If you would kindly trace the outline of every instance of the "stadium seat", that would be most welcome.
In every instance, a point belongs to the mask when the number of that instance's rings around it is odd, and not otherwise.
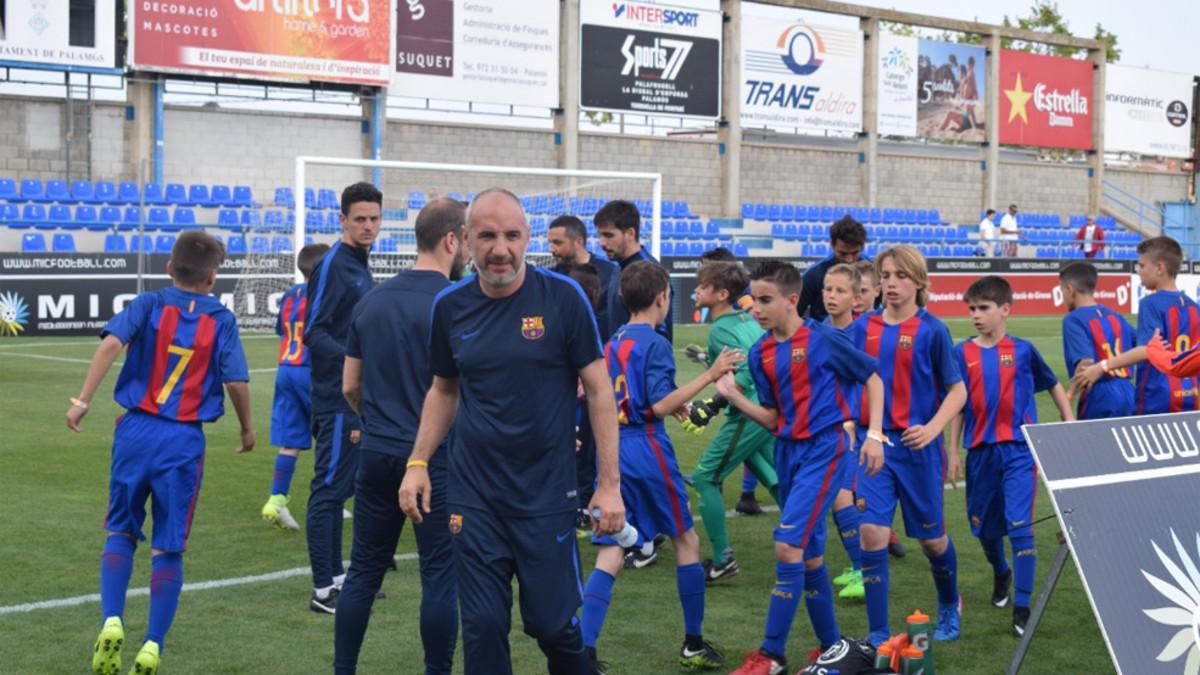
[[[749,255],[749,250],[747,244],[741,242],[737,242],[733,244],[732,251],[737,257],[745,257]]]
[[[269,230],[282,231],[284,227],[284,215],[282,211],[276,210],[269,210],[265,212],[264,223],[264,227]]]
[[[106,181],[100,181],[95,184],[94,203],[107,204],[115,204],[119,203],[119,199],[117,189],[114,183]]]
[[[78,203],[93,204],[98,203],[95,187],[91,181],[77,180],[72,182],[71,187],[71,195]]]
[[[20,210],[17,204],[0,204],[0,222],[7,223],[11,227],[15,224],[20,226]]]
[[[251,241],[251,247],[250,252],[254,254],[265,254],[270,252],[270,243],[268,238],[264,236],[254,236]]]
[[[126,241],[123,235],[113,233],[105,236],[104,243],[104,253],[125,253],[128,251]]]
[[[236,205],[232,195],[231,188],[227,185],[213,185],[211,189],[209,206],[230,207]]]
[[[225,209],[219,210],[217,225],[223,229],[240,229],[238,213],[235,209]]]
[[[129,253],[136,253],[140,252],[151,253],[154,251],[154,241],[152,236],[148,234],[139,235],[135,234],[130,236],[129,249]]]
[[[208,186],[203,184],[193,184],[188,187],[188,194],[187,198],[190,203],[195,206],[208,207],[214,207],[219,205],[213,201],[210,195]]]
[[[167,208],[163,207],[152,207],[149,210],[146,220],[147,225],[157,227],[170,224],[170,214]]]
[[[142,193],[142,199],[146,205],[158,205],[165,204],[166,200],[164,196],[162,185],[158,183],[149,182],[144,185]],[[137,203],[136,199],[133,203]]]
[[[777,221],[783,220],[783,216],[782,205],[778,204],[770,204],[768,207],[768,220]]]
[[[45,237],[40,233],[26,233],[22,235],[21,244],[21,253],[42,253],[47,252]]]
[[[107,226],[115,226],[121,223],[122,219],[122,214],[119,207],[111,206],[103,206],[99,212],[98,221]]]
[[[52,252],[59,253],[76,253],[76,246],[74,236],[68,233],[58,233],[53,235],[51,244]]]
[[[665,238],[675,236],[676,232],[674,222],[665,220],[661,224],[661,236]]]
[[[140,203],[141,195],[138,185],[132,182],[121,182],[118,187],[117,197],[116,201],[110,203],[127,205]]]
[[[71,196],[67,182],[64,180],[55,179],[47,181],[45,188],[45,200],[62,204],[73,204],[77,201]]]
[[[156,237],[154,252],[159,253],[170,253],[176,241],[176,236],[172,234],[161,234]]]
[[[172,218],[172,224],[188,227],[194,227],[197,223],[195,211],[191,208],[175,208]]]
[[[246,229],[262,229],[263,227],[262,215],[260,211],[256,210],[243,210],[240,217],[241,225]]]
[[[227,246],[227,252],[230,254],[235,254],[244,255],[247,251],[245,237],[241,235],[235,235],[231,234],[228,239]]]
[[[325,188],[318,191],[318,208],[325,209],[340,209],[339,200],[337,194],[334,190]]]
[[[408,195],[408,209],[422,209],[426,202],[426,198],[423,192],[415,191],[410,191]]]
[[[692,217],[690,206],[686,200],[679,200],[674,203],[674,211],[677,218],[688,218]]]
[[[312,188],[305,188],[304,195],[306,209],[314,209],[319,208],[316,195],[316,191]]]
[[[741,215],[743,219],[752,219],[754,214],[754,205],[750,203],[742,203]]]
[[[16,201],[27,201],[42,202],[46,201],[44,187],[40,180],[32,179],[23,179],[21,183],[20,198]]]
[[[340,208],[340,209],[327,214],[326,227],[326,231],[330,233],[337,233],[341,231]]]
[[[812,205],[807,207],[805,220],[809,222],[819,222],[822,220],[821,215],[822,210],[820,206]]]
[[[82,225],[92,225],[98,223],[98,215],[95,207],[81,205],[76,208],[74,216],[75,223]]]
[[[289,188],[281,187],[275,189],[274,198],[274,206],[288,208],[294,208],[295,205],[293,191]]]
[[[165,203],[180,206],[186,206],[191,204],[188,195],[186,187],[182,184],[178,183],[167,183],[165,191]]]
[[[137,206],[129,206],[124,209],[123,220],[120,229],[123,230],[136,229],[139,225],[142,218],[141,208]]]
[[[753,218],[756,220],[767,220],[769,213],[769,205],[762,203],[758,203],[754,205],[754,214]]]
[[[233,188],[233,206],[250,207],[254,205],[253,200],[253,194],[250,186],[242,185],[235,185]]]
[[[44,226],[48,229],[53,229],[59,226],[72,222],[73,218],[70,207],[60,204],[50,205],[48,218],[49,222]]]
[[[947,224],[941,218],[939,210],[935,209],[931,209],[929,212],[930,223],[937,225],[942,225]]]
[[[0,178],[0,200],[13,201],[19,201],[19,196],[15,181],[11,178]]]

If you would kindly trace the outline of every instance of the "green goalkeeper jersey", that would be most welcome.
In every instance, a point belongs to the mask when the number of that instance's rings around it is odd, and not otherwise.
[[[762,336],[764,331],[754,319],[746,312],[734,310],[720,316],[712,322],[708,338],[708,353],[709,363],[714,363],[723,348],[739,349],[745,357],[752,347]],[[747,397],[754,402],[758,401],[754,383],[749,371],[747,361],[743,361],[735,372],[735,380]],[[726,410],[727,418],[734,419],[743,414],[733,406],[729,406]]]

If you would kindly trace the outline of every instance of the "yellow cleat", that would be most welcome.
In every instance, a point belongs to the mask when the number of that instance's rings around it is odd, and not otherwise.
[[[146,641],[137,655],[134,662],[133,668],[129,671],[129,675],[154,675],[158,672],[160,659],[159,654],[159,647],[157,643],[152,641]]]
[[[92,662],[92,671],[97,675],[118,675],[121,667],[121,650],[124,639],[123,623],[119,617],[114,616],[106,619],[96,641]]]
[[[293,532],[300,530],[298,522],[292,517],[287,507],[289,499],[287,495],[276,494],[271,496],[261,510],[262,519],[282,530]]]

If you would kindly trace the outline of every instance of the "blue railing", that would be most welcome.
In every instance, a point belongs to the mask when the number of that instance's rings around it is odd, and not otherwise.
[[[1160,234],[1165,230],[1185,229],[1186,225],[1169,215],[1163,207],[1155,205],[1144,200],[1107,179],[1101,182],[1105,190],[1103,195],[1107,202],[1119,208],[1118,211],[1124,215],[1127,220],[1136,223],[1137,228],[1144,233]],[[1147,224],[1152,224],[1151,228],[1147,229]]]

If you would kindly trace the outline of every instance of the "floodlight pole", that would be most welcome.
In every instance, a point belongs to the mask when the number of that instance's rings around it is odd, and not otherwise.
[[[1017,675],[1032,642],[1034,633],[1048,603],[1050,597],[1060,577],[1070,555],[1070,550],[1064,539],[1061,530],[1058,534],[1060,545],[1051,566],[1045,582],[1031,610],[1030,616],[1008,668],[1007,675]]]

